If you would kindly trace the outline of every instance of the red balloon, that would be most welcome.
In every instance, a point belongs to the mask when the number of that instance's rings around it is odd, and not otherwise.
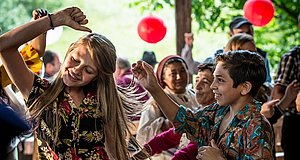
[[[264,26],[270,22],[274,16],[274,12],[275,10],[272,2],[270,1],[272,0],[248,0],[244,5],[243,11],[244,9],[244,15],[253,25],[258,26]]]
[[[162,20],[159,18],[152,16],[146,16],[148,17],[144,17],[139,23],[137,28],[140,38],[149,43],[156,43],[162,40],[164,37],[166,33],[167,29]]]

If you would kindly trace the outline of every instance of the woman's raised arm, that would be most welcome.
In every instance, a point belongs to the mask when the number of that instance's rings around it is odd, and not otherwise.
[[[18,88],[26,100],[28,98],[30,91],[32,87],[34,78],[34,74],[28,69],[26,65],[18,51],[18,47],[45,32],[50,29],[52,29],[55,27],[65,25],[77,30],[91,32],[91,30],[83,25],[88,23],[86,17],[80,9],[76,7],[70,7],[54,13],[53,15],[49,15],[41,18],[37,20],[27,23],[12,30],[0,36],[0,47],[1,59],[4,66],[9,76],[13,82]]]

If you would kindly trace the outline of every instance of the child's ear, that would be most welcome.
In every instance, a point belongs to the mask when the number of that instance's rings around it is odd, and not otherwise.
[[[250,92],[252,88],[252,84],[249,82],[247,81],[241,84],[242,85],[241,88],[242,86],[241,95],[246,95]]]

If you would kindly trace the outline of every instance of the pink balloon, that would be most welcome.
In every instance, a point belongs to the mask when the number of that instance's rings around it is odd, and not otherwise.
[[[244,11],[244,15],[253,25],[258,26],[264,26],[268,24],[272,19],[274,16],[274,14],[275,10],[272,2],[270,1],[272,0],[248,0],[244,5],[243,9]]]
[[[149,43],[156,43],[162,40],[165,36],[167,29],[162,20],[163,19],[158,18],[154,16],[146,16],[140,21],[137,28],[140,38]]]

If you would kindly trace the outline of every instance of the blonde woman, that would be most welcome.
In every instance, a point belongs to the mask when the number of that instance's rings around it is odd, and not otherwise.
[[[126,149],[125,134],[128,129],[124,117],[122,101],[114,81],[113,74],[115,70],[116,62],[116,53],[114,45],[104,36],[94,33],[84,36],[77,41],[71,44],[68,50],[64,61],[56,79],[51,83],[44,79],[40,78],[27,68],[17,49],[22,44],[45,32],[58,26],[68,26],[77,30],[91,32],[90,29],[84,26],[88,21],[82,11],[78,8],[74,7],[70,7],[28,23],[14,29],[0,36],[0,45],[1,59],[11,79],[21,92],[30,107],[31,115],[35,123],[34,124],[40,159],[112,159],[123,160],[128,159],[128,154]]]

